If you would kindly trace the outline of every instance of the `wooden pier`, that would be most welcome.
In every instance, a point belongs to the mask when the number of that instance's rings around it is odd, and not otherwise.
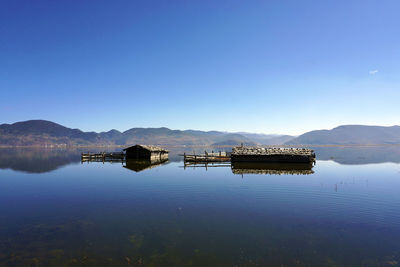
[[[208,153],[206,150],[204,154],[188,154],[184,153],[183,155],[184,159],[184,162],[195,163],[202,163],[221,162],[230,162],[231,160],[230,153],[226,152],[220,152],[222,151],[215,153],[214,152]]]
[[[95,161],[99,162],[110,161],[110,162],[115,161],[119,162],[124,161],[125,157],[125,154],[122,152],[108,152],[92,153],[88,152],[86,153],[81,153],[81,162]]]

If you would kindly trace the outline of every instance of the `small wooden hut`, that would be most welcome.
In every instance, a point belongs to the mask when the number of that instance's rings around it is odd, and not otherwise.
[[[153,161],[157,161],[164,160],[168,159],[168,150],[166,150],[160,147],[155,146],[143,145],[137,145],[139,144],[132,146],[124,149],[125,153],[125,158],[128,159],[139,159]]]

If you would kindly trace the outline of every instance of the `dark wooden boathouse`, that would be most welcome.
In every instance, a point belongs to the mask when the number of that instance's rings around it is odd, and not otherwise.
[[[164,160],[168,159],[168,150],[166,150],[160,147],[155,146],[143,145],[137,145],[139,144],[132,146],[124,149],[125,153],[125,158],[128,159],[137,159],[153,161],[157,161]]]
[[[232,150],[231,159],[232,163],[235,162],[253,162],[276,163],[311,163],[315,161],[315,154],[313,150],[304,148],[274,148],[266,147],[268,148],[252,147],[241,146],[239,147],[234,147]]]

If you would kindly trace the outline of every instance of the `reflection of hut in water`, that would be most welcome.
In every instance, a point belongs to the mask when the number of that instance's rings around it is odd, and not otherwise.
[[[160,147],[155,146],[141,145],[135,145],[124,149],[125,153],[125,158],[128,159],[136,159],[147,160],[151,161],[164,160],[168,159],[168,151]]]
[[[304,175],[313,174],[314,172],[312,169],[313,165],[308,163],[254,163],[236,162],[232,162],[232,170],[233,174],[237,174],[241,175],[246,174],[262,174],[279,175],[283,174],[296,175]]]
[[[123,167],[124,167],[133,171],[138,172],[148,169],[154,168],[159,166],[168,161],[167,159],[159,160],[152,160],[154,161],[148,160],[143,160],[127,159],[124,164]]]

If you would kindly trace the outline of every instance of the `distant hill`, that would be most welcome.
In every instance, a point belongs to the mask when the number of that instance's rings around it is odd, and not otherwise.
[[[31,120],[29,121],[19,122],[12,124],[4,124],[0,125],[0,145],[18,145],[22,146],[29,145],[64,144],[87,145],[101,142],[99,135],[94,132],[84,132],[78,129],[74,129],[68,128],[53,122],[42,120]]]
[[[242,132],[237,133],[240,134],[248,138],[254,142],[261,145],[280,145],[285,143],[295,138],[294,136],[287,135],[267,134],[261,134]]]
[[[73,146],[98,145],[127,145],[139,143],[144,144],[173,145],[204,145],[209,146],[221,144],[238,145],[242,143],[249,144],[256,144],[253,141],[243,135],[213,131],[208,132],[204,131],[188,130],[184,131],[178,130],[172,130],[164,127],[160,128],[133,128],[123,132],[112,130],[105,132],[98,133],[94,132],[84,132],[78,129],[72,129],[53,122],[42,120],[31,120],[29,121],[19,122],[12,124],[4,124],[0,125],[0,146],[34,146],[57,145]]]
[[[400,126],[393,126],[389,127],[377,126],[349,125],[343,125],[330,130],[318,130],[305,133],[285,143],[285,144],[290,145],[345,145],[368,144],[400,144]]]

